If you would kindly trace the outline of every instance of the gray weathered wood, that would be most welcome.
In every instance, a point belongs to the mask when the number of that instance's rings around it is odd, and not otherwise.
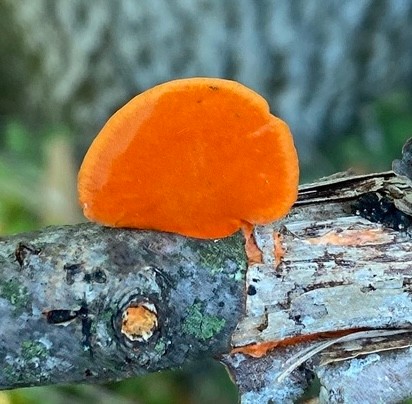
[[[106,228],[90,224],[46,229],[40,232],[3,238],[0,243],[0,310],[4,325],[1,334],[0,354],[5,365],[1,382],[3,387],[76,381],[105,381],[177,366],[188,360],[204,355],[218,357],[228,365],[239,388],[244,403],[268,400],[291,402],[299,397],[314,375],[318,375],[322,385],[321,399],[332,402],[334,397],[350,400],[356,389],[364,391],[362,397],[377,398],[375,378],[355,378],[361,368],[368,374],[389,374],[391,368],[399,369],[398,376],[408,366],[411,338],[408,332],[412,318],[411,288],[412,270],[412,250],[410,206],[411,189],[409,180],[389,172],[355,177],[339,176],[301,187],[298,201],[287,218],[272,225],[257,227],[253,235],[262,254],[261,262],[250,263],[246,272],[243,239],[240,234],[221,240],[200,241],[169,234]],[[122,332],[120,313],[137,302],[154,303],[160,324],[145,341],[130,341]],[[386,403],[412,396],[412,377],[379,379]],[[349,331],[382,330],[366,339],[364,331],[335,341],[335,332]],[[250,348],[268,344],[268,354],[260,358],[252,358]],[[407,329],[400,340],[386,330]],[[353,338],[358,338],[360,353],[356,358],[353,354]],[[321,352],[315,351],[326,344]]]
[[[411,190],[403,180],[390,172],[371,176],[365,176],[329,181],[319,186],[302,188],[300,199],[291,213],[287,218],[270,226],[256,227],[255,234],[257,244],[263,252],[263,263],[249,266],[246,285],[257,292],[247,297],[246,317],[238,326],[233,338],[234,346],[266,341],[281,340],[298,335],[332,331],[353,328],[405,327],[412,322],[412,301],[410,297],[412,273],[412,241],[407,228],[393,229],[361,217],[355,203],[358,196],[371,191],[400,199]],[[280,263],[276,266],[275,247],[275,234],[280,234],[282,241],[278,242],[286,252]]]
[[[390,172],[352,177],[336,176],[301,188],[298,202],[286,219],[269,226],[256,227],[255,232],[256,242],[262,252],[262,262],[249,265],[246,280],[247,297],[245,316],[235,330],[232,340],[236,352],[223,357],[239,387],[243,403],[269,402],[293,402],[300,396],[314,374],[318,374],[322,384],[322,399],[326,402],[375,402],[383,390],[385,402],[396,402],[412,395],[412,380],[409,376],[385,378],[392,367],[404,370],[410,359],[407,353],[396,353],[397,349],[406,349],[412,341],[412,334],[407,334],[401,344],[393,346],[390,353],[378,344],[392,339],[390,335],[383,338],[386,329],[409,329],[412,321],[412,240],[410,232],[411,218],[396,207],[408,209],[411,190],[409,181]],[[355,332],[363,329],[381,330],[373,340],[363,338],[359,343],[364,353],[360,360],[341,352],[340,357],[347,360],[338,365],[333,362],[321,365],[318,354],[302,363],[297,359],[306,349],[314,350],[324,341],[333,341],[335,331]],[[276,341],[279,346],[260,359],[250,357],[246,353],[254,353],[248,348],[261,347]],[[368,375],[381,374],[379,390],[376,389],[376,377],[355,378],[363,367]],[[293,363],[301,364],[298,370],[291,371],[286,377],[277,378]],[[298,344],[294,338],[317,336],[314,341]],[[372,343],[378,343],[370,355],[367,346]],[[352,401],[357,389],[362,401]],[[335,348],[325,346],[323,354]],[[285,250],[282,257],[275,250]],[[334,400],[334,395],[345,401]],[[385,224],[376,223],[376,218]],[[389,394],[395,388],[396,394]]]
[[[243,248],[243,238],[239,234],[223,240],[200,241],[169,234],[106,228],[92,224],[84,224],[74,226],[52,227],[33,233],[0,239],[0,317],[2,321],[0,336],[1,388],[80,381],[90,383],[121,379],[157,370],[177,367],[186,361],[201,356],[216,356],[230,349],[230,337],[242,313],[246,264]],[[158,326],[141,341],[135,341],[122,332],[122,313],[128,308],[143,304],[156,312]]]

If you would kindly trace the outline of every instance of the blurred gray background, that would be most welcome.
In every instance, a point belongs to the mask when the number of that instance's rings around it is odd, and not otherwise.
[[[90,2],[79,0],[8,0],[3,6],[1,51],[3,86],[0,107],[1,115],[16,114],[36,124],[56,123],[69,125],[80,136],[79,143],[84,148],[105,121],[116,109],[136,94],[156,84],[176,78],[194,76],[214,76],[238,80],[266,97],[273,112],[288,122],[292,128],[303,164],[319,158],[317,150],[321,143],[344,135],[356,125],[361,125],[366,137],[371,130],[378,137],[375,119],[368,107],[376,99],[401,91],[412,92],[412,2],[408,0],[328,0],[284,1],[252,0],[153,0],[149,2],[128,0],[97,0]],[[10,34],[13,40],[4,41]]]
[[[0,0],[0,234],[26,230],[52,223],[72,223],[82,220],[76,201],[76,172],[83,156],[93,138],[111,114],[136,94],[159,83],[178,78],[194,76],[212,76],[237,80],[260,93],[268,100],[272,112],[288,122],[294,135],[300,158],[303,181],[352,167],[359,172],[390,169],[390,161],[399,155],[402,144],[412,133],[412,0],[402,0],[136,0]],[[236,396],[225,376],[205,376],[199,369],[177,374],[188,382],[182,387],[175,374],[161,379],[150,379],[158,388],[166,386],[166,399],[151,397],[143,381],[131,402],[236,402]],[[119,393],[124,401],[129,391],[126,385],[107,388],[108,397],[113,403]],[[77,397],[73,389],[52,391],[64,400],[69,393]],[[4,396],[11,402],[21,398],[22,391]],[[51,390],[46,390],[40,394],[42,400],[52,396]],[[207,393],[195,387],[208,385]],[[219,388],[222,377],[226,384]]]

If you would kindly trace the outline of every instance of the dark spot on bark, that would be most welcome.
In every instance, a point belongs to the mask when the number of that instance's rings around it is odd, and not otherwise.
[[[268,315],[266,311],[265,313],[265,317],[263,323],[260,324],[257,328],[257,330],[261,332],[265,330],[268,326]]]
[[[90,356],[93,357],[93,352],[91,344],[91,332],[92,322],[91,318],[86,318],[82,320],[82,333],[83,337],[82,339],[82,343],[85,349],[89,351]]]
[[[85,326],[84,321],[89,320],[91,321],[89,316],[87,307],[84,305],[78,310],[60,309],[50,310],[43,313],[46,317],[48,323],[52,324],[56,324],[56,325],[65,323],[70,322],[76,319],[80,319],[82,322],[82,332]],[[85,330],[87,332],[87,326]]]
[[[298,325],[302,325],[302,316],[299,314],[293,314],[293,313],[289,316],[292,321],[294,321],[295,325],[300,326]]]
[[[306,364],[304,364],[300,365],[297,369],[300,371],[298,372],[304,372],[306,369]]]
[[[65,264],[63,267],[63,268],[66,272],[66,280],[67,284],[71,285],[74,283],[74,279],[75,275],[81,272],[81,268],[82,264],[80,263],[76,263],[74,264]]]
[[[250,296],[255,295],[257,293],[256,290],[255,286],[251,285],[249,285],[247,290],[247,294]]]
[[[342,253],[335,254],[337,255],[331,254],[329,258],[334,259],[335,263],[341,267],[352,267],[354,262],[343,258],[344,254]],[[322,265],[324,265],[323,262]]]
[[[327,282],[323,282],[316,284],[311,285],[303,288],[303,290],[305,293],[313,290],[327,288],[331,288],[344,285],[348,284],[344,281],[331,281]]]
[[[100,283],[104,283],[108,280],[104,271],[100,269],[98,269],[91,273],[89,273],[84,275],[84,281],[87,283],[93,283],[91,282]]]
[[[352,213],[364,218],[372,222],[381,224],[389,228],[397,230],[406,231],[412,224],[412,217],[397,209],[394,203],[387,197],[377,192],[370,192],[360,196],[352,205],[351,208]]]
[[[86,305],[83,305],[77,312],[77,314],[79,317],[83,319],[88,317],[88,309]]]
[[[23,268],[25,259],[31,254],[38,255],[41,251],[41,249],[35,247],[27,243],[19,242],[15,250],[15,258],[21,268],[22,266]]]
[[[225,306],[225,303],[222,301],[218,303],[218,306],[222,308],[223,307]]]
[[[74,310],[56,309],[58,310],[52,310],[48,311],[45,313],[46,317],[48,323],[53,324],[60,324],[68,322],[74,320],[78,315],[78,311]]]
[[[108,280],[107,279],[106,275],[104,271],[100,269],[97,269],[93,274],[93,278],[96,283],[104,283]]]
[[[366,293],[373,291],[377,290],[376,289],[372,284],[368,284],[370,285],[360,288],[361,292]]]
[[[403,287],[410,287],[412,284],[412,278],[405,277],[403,280]]]
[[[290,307],[290,301],[286,300],[282,301],[277,303],[279,304],[275,305],[281,309],[279,310],[283,310],[285,311],[289,309]]]
[[[93,357],[93,352],[91,344],[92,331],[91,333],[92,325],[92,320],[89,316],[88,313],[88,309],[86,305],[84,304],[80,309],[78,312],[78,315],[81,320],[82,324],[82,344],[85,350],[89,351],[90,357]]]

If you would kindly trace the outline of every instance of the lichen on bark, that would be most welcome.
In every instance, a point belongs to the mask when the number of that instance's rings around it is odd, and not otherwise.
[[[187,361],[206,355],[216,356],[230,350],[231,336],[242,313],[244,295],[243,291],[244,283],[233,280],[245,275],[246,257],[242,253],[243,239],[240,233],[216,243],[212,240],[194,240],[176,235],[156,232],[106,228],[93,224],[82,224],[73,226],[51,227],[37,232],[2,238],[0,244],[0,312],[3,323],[0,356],[4,369],[0,376],[0,386],[4,388],[62,382],[116,380],[161,369],[177,367]],[[122,320],[124,312],[140,306],[157,315],[149,330],[144,331],[142,338],[130,338],[122,330]]]

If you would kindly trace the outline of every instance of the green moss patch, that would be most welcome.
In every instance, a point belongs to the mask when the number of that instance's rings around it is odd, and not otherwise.
[[[197,338],[202,340],[206,340],[211,338],[221,331],[226,323],[224,319],[221,319],[215,316],[208,315],[203,313],[201,303],[196,303],[187,310],[187,316],[184,321],[183,326],[183,331],[187,334],[192,335]]]
[[[202,241],[201,245],[192,246],[194,250],[198,250],[199,254],[199,263],[206,268],[210,270],[213,274],[222,272],[229,265],[235,265],[238,273],[243,273],[246,271],[247,261],[244,245],[244,239],[241,233],[237,232],[236,234],[230,237],[221,239],[206,241]],[[189,245],[191,242],[196,244],[196,241],[189,241]]]
[[[30,361],[36,358],[41,359],[45,359],[47,356],[47,350],[46,348],[42,343],[34,341],[23,341],[21,346],[22,356],[26,361]]]
[[[24,286],[21,285],[16,281],[12,279],[7,282],[0,283],[0,297],[7,299],[14,307],[15,311],[19,312],[23,312],[25,308],[29,305],[30,301],[28,291],[28,289]]]

